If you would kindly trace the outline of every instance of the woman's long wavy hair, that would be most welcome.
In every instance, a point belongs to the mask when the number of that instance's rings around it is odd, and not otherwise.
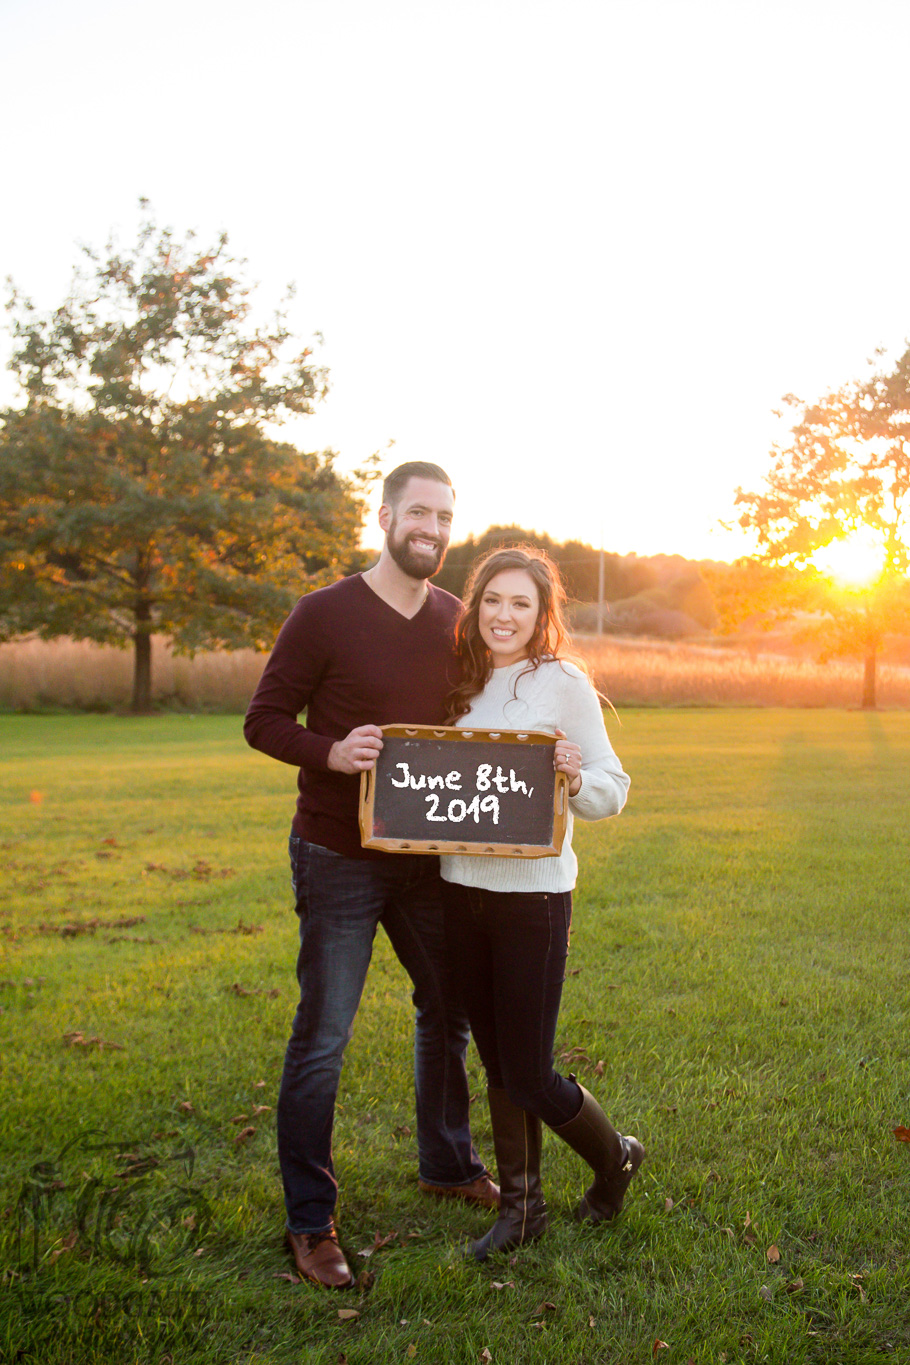
[[[518,677],[533,671],[545,659],[569,659],[583,667],[578,659],[566,651],[567,637],[562,611],[566,597],[557,566],[544,552],[532,546],[517,546],[491,551],[473,566],[464,595],[465,610],[456,627],[456,651],[461,680],[447,698],[448,723],[452,723],[467,712],[473,699],[482,692],[493,671],[492,656],[479,631],[479,611],[483,596],[491,580],[500,572],[517,569],[527,572],[537,587],[539,598],[539,612],[534,631],[528,646],[527,666]]]

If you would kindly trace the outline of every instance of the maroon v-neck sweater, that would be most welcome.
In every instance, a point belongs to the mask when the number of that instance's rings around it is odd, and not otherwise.
[[[431,585],[422,609],[410,620],[380,599],[358,574],[302,597],[283,626],[245,717],[244,734],[249,744],[274,758],[299,767],[297,807],[292,829],[307,840],[351,857],[381,858],[393,855],[361,848],[357,817],[360,777],[332,772],[325,766],[333,742],[363,724],[441,724],[445,717],[445,699],[455,680],[453,629],[462,606],[456,597]],[[296,719],[306,709],[306,725]]]

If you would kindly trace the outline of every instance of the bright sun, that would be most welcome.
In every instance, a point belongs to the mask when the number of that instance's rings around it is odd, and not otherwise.
[[[816,552],[811,559],[816,568],[848,587],[862,587],[872,583],[883,570],[883,552],[881,542],[875,538],[871,532],[861,530],[843,539],[834,541]]]

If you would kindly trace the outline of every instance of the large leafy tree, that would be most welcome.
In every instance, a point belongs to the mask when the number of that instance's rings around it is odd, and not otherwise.
[[[767,564],[811,568],[820,551],[861,534],[879,547],[878,566],[866,586],[846,588],[818,573],[805,582],[809,591],[805,602],[825,619],[818,633],[826,654],[856,654],[864,659],[862,707],[875,707],[877,654],[889,634],[910,628],[907,579],[910,550],[907,522],[910,500],[910,349],[890,368],[876,368],[870,378],[847,385],[810,405],[791,395],[784,401],[799,413],[787,444],[774,448],[764,489],[754,492],[736,490],[740,525],[756,533],[760,560]]]
[[[275,436],[281,421],[311,412],[327,381],[308,350],[295,345],[281,312],[267,323],[256,321],[241,264],[227,254],[226,237],[201,250],[192,233],[180,240],[146,216],[134,247],[86,252],[65,302],[46,316],[15,294],[9,301],[15,347],[11,363],[21,391],[19,404],[2,413],[0,433],[0,640],[33,633],[45,638],[63,635],[134,648],[133,710],[146,710],[151,702],[151,634],[166,634],[177,652],[267,645],[297,595],[340,574],[356,560],[365,474],[342,477],[329,454],[304,454]]]

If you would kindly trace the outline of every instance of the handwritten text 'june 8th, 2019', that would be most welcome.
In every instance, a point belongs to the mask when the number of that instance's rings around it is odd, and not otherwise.
[[[426,819],[430,821],[458,823],[471,816],[479,824],[481,812],[491,815],[494,825],[499,823],[499,798],[492,789],[501,794],[521,793],[529,799],[534,791],[533,786],[529,789],[523,780],[516,778],[514,769],[509,769],[507,775],[498,764],[494,775],[491,764],[482,763],[477,767],[474,780],[475,793],[470,801],[456,797],[448,801],[447,814],[439,814],[440,797],[431,789],[435,788],[445,791],[462,791],[462,774],[458,771],[451,771],[444,775],[411,774],[408,762],[399,762],[394,766],[401,774],[399,778],[390,774],[390,782],[395,787],[419,790],[425,787],[430,790],[425,798],[428,805]]]

